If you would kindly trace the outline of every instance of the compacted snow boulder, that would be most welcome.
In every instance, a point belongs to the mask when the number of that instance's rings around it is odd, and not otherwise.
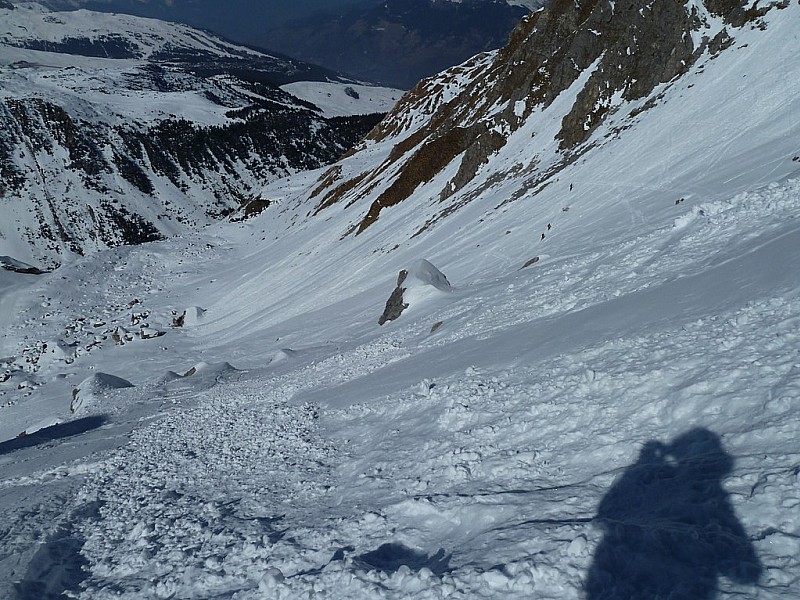
[[[396,319],[410,306],[428,298],[451,291],[451,286],[446,276],[430,262],[424,259],[418,259],[408,269],[404,269],[399,272],[396,286],[386,303],[384,310],[378,321],[379,326]]]
[[[97,404],[99,400],[101,400],[109,395],[113,390],[134,387],[132,383],[120,377],[105,373],[99,372],[82,381],[77,387],[73,389],[70,407],[70,412],[74,414],[82,409],[86,409]]]

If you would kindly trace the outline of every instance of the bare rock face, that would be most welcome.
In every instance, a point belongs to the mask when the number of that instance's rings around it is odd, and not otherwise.
[[[389,321],[396,320],[409,305],[403,301],[403,295],[406,289],[402,286],[408,274],[408,270],[401,270],[398,275],[397,284],[386,303],[385,309],[379,319],[377,324],[382,325]]]

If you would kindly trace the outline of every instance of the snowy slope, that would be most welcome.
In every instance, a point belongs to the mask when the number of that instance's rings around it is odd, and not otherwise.
[[[191,57],[192,53],[209,58],[266,58],[264,53],[225,41],[209,33],[179,24],[121,14],[109,14],[86,10],[68,11],[53,11],[38,2],[15,2],[0,8],[4,17],[0,25],[0,41],[5,45],[51,52],[120,59],[150,59],[167,56]],[[268,60],[275,64],[275,70],[291,70],[292,61],[270,56]],[[308,66],[299,64],[293,69],[298,70]]]
[[[249,201],[266,181],[333,162],[369,131],[379,118],[362,116],[387,109],[389,90],[382,89],[376,102],[364,85],[364,100],[340,104],[336,119],[328,119],[320,108],[279,89],[286,82],[309,86],[309,77],[341,91],[350,84],[318,68],[230,44],[209,34],[170,23],[84,11],[49,12],[37,4],[22,3],[13,8],[0,5],[0,193],[5,217],[0,224],[0,253],[49,269],[82,254],[115,245],[150,241],[215,221]]]
[[[10,379],[0,385],[1,528],[0,597],[40,598],[43,589],[84,598],[636,598],[640,597],[792,599],[798,586],[800,338],[800,196],[798,4],[794,3],[759,16],[763,24],[724,25],[734,41],[721,51],[703,50],[685,72],[638,99],[612,94],[615,105],[576,147],[560,148],[564,117],[603,62],[595,60],[546,106],[508,107],[520,119],[503,130],[505,144],[487,154],[471,179],[453,191],[465,150],[356,234],[358,225],[415,152],[451,126],[437,111],[471,113],[475,106],[459,100],[509,52],[485,55],[414,90],[361,150],[331,169],[298,175],[265,187],[269,209],[249,223],[220,225],[147,245],[112,249],[39,276],[0,271],[0,349]],[[402,315],[380,327],[378,317],[396,288],[405,288]],[[113,387],[107,375],[123,378],[135,387]]]
[[[309,102],[320,109],[323,115],[329,117],[346,116],[362,114],[388,113],[404,93],[397,89],[351,83],[333,82],[310,82],[292,83],[282,86],[282,89],[296,97]]]

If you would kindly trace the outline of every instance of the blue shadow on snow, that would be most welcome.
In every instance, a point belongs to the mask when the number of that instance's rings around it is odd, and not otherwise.
[[[408,567],[413,571],[418,571],[423,568],[427,568],[436,575],[441,575],[450,571],[449,562],[450,556],[445,554],[444,549],[440,549],[436,554],[429,556],[425,553],[414,550],[399,543],[385,543],[375,550],[362,554],[354,558],[368,567],[392,574],[404,565]]]
[[[0,442],[0,455],[7,454],[18,450],[63,438],[79,435],[100,427],[108,421],[107,417],[101,415],[86,417],[47,427],[27,435],[21,435],[8,441]]]
[[[81,552],[85,540],[78,531],[78,526],[81,521],[99,519],[102,502],[97,501],[87,503],[71,513],[65,522],[40,546],[28,565],[24,578],[15,584],[15,600],[62,600],[75,597],[80,590],[80,585],[88,576],[86,569],[88,562]]]
[[[644,446],[637,462],[629,467],[615,483],[599,505],[596,519],[606,532],[596,551],[585,585],[587,600],[711,600],[718,595],[718,577],[724,576],[739,584],[755,584],[763,571],[749,538],[736,517],[727,494],[722,486],[722,480],[732,469],[734,461],[725,451],[718,436],[707,429],[696,428],[678,437],[669,445],[653,440]]]

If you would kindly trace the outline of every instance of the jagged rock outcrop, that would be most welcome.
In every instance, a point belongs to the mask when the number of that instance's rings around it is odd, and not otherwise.
[[[758,26],[758,18],[771,8],[785,6],[786,0],[747,10],[741,0],[655,0],[646,5],[628,0],[556,0],[544,9],[524,18],[500,52],[482,55],[414,87],[370,134],[361,147],[390,147],[382,164],[368,170],[348,169],[345,162],[324,174],[313,194],[317,213],[343,201],[346,207],[357,206],[361,212],[344,235],[360,235],[378,221],[384,210],[397,205],[424,187],[432,215],[420,232],[474,200],[485,190],[507,179],[522,178],[526,185],[507,200],[533,194],[556,179],[559,172],[597,142],[595,131],[612,116],[632,119],[657,104],[663,89],[693,67],[700,57],[717,53],[730,46],[737,27]],[[518,162],[477,181],[476,176],[495,154],[501,153],[510,137],[543,115],[557,124],[551,138],[530,146],[537,149],[526,162]]]
[[[389,321],[397,319],[408,306],[408,303],[404,302],[403,295],[405,291],[403,284],[408,275],[408,271],[404,269],[399,272],[396,286],[387,301],[383,312],[379,318],[378,324],[382,325]]]

